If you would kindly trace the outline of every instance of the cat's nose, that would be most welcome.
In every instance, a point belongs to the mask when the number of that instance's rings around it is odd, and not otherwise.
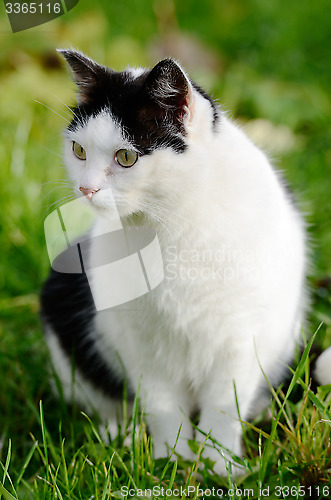
[[[92,199],[93,195],[99,191],[100,189],[101,188],[97,189],[82,187],[82,185],[79,189],[87,198]]]

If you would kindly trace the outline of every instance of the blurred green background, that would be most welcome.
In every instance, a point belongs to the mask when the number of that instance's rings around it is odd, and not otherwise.
[[[171,56],[179,60],[194,80],[212,94],[268,153],[289,182],[306,215],[311,243],[312,266],[309,280],[313,304],[311,318],[312,330],[325,321],[318,341],[326,346],[331,338],[330,286],[331,280],[331,233],[329,228],[331,211],[331,144],[330,51],[331,19],[330,0],[291,0],[287,2],[258,0],[157,0],[87,1],[81,0],[75,8],[63,16],[39,27],[12,34],[3,4],[0,5],[0,204],[0,307],[2,319],[0,327],[0,365],[23,385],[14,405],[12,415],[29,393],[36,399],[42,391],[39,378],[34,378],[34,366],[44,366],[44,347],[38,317],[38,294],[49,267],[43,232],[43,220],[54,204],[63,202],[71,197],[61,158],[61,133],[69,118],[66,106],[74,103],[75,93],[64,64],[55,48],[71,47],[78,48],[99,62],[118,70],[128,66],[151,66],[164,57]],[[21,371],[31,373],[31,377],[22,382]]]
[[[47,407],[47,424],[56,430],[67,410],[52,399],[47,364],[47,355],[38,315],[40,287],[48,272],[49,265],[44,238],[43,220],[52,209],[72,197],[61,158],[62,132],[69,119],[67,105],[74,104],[75,90],[56,48],[77,47],[99,62],[119,70],[128,66],[151,66],[164,57],[172,56],[180,61],[194,80],[212,94],[219,102],[269,154],[290,184],[306,215],[310,241],[312,263],[309,282],[313,304],[307,333],[315,330],[323,320],[317,342],[324,347],[331,344],[331,234],[330,230],[331,208],[331,100],[330,96],[331,68],[330,46],[331,22],[330,0],[293,0],[285,1],[245,0],[94,0],[80,0],[77,6],[62,17],[36,28],[13,34],[2,2],[0,9],[0,339],[0,461],[6,462],[6,443],[12,439],[12,469],[19,472],[31,447],[31,433],[40,439],[38,405],[41,398]],[[77,434],[73,423],[72,435]],[[71,413],[66,420],[72,422]]]

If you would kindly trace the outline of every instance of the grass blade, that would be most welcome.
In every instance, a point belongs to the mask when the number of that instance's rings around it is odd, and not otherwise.
[[[38,445],[38,442],[34,442],[32,447],[29,452],[23,465],[15,483],[15,484],[16,489],[19,485],[28,466],[33,456]]]
[[[5,488],[1,482],[0,483],[0,492],[3,496],[5,500],[18,500],[18,498],[17,496],[15,497],[10,494]],[[1,495],[0,497],[1,499]]]
[[[9,469],[12,453],[12,443],[10,439],[9,438],[8,448],[5,466],[0,462],[0,464],[2,467],[4,471],[3,480],[3,485],[5,484],[6,478],[7,478],[15,493],[15,494],[17,498],[17,494],[16,492],[10,476],[9,473]],[[4,486],[3,487],[5,490]]]

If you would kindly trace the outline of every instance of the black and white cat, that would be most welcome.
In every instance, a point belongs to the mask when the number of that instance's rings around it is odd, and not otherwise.
[[[77,196],[85,195],[85,202],[95,208],[97,216],[89,242],[89,275],[52,272],[42,292],[42,312],[50,351],[66,397],[74,397],[80,404],[97,409],[101,417],[116,429],[116,419],[122,396],[123,382],[127,381],[130,397],[138,390],[149,430],[153,437],[155,457],[166,456],[175,444],[180,425],[181,429],[175,452],[189,458],[193,456],[187,441],[194,436],[190,416],[199,413],[199,428],[237,456],[241,456],[241,425],[238,417],[237,400],[241,419],[246,419],[257,411],[265,383],[263,371],[272,383],[279,381],[293,356],[306,309],[305,274],[307,260],[304,223],[281,180],[265,156],[206,94],[190,80],[180,66],[171,59],[162,60],[152,70],[134,69],[118,72],[99,65],[79,52],[62,50],[78,88],[78,105],[73,111],[73,119],[65,134],[65,161]],[[96,309],[93,297],[108,295],[107,276],[92,269],[96,253],[93,236],[106,232],[115,210],[125,226],[139,227],[147,225],[156,231],[163,257],[164,277],[162,283],[135,301],[136,307]],[[224,457],[208,441],[203,454],[216,462],[214,471],[226,474]],[[195,430],[195,438],[203,441],[204,435]]]

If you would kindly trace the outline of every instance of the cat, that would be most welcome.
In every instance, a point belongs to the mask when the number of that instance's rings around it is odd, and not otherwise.
[[[63,385],[64,395],[89,409],[94,408],[109,425],[110,433],[116,433],[125,382],[130,402],[137,392],[152,439],[155,458],[168,456],[176,443],[174,452],[188,459],[194,458],[188,440],[206,441],[203,454],[213,462],[215,473],[226,475],[228,461],[243,455],[241,419],[246,420],[257,412],[266,387],[265,375],[272,384],[279,383],[293,357],[308,306],[305,278],[308,260],[305,223],[285,183],[263,152],[257,148],[207,93],[191,81],[179,64],[172,59],[162,60],[151,69],[130,68],[118,73],[73,50],[60,50],[71,70],[78,92],[72,120],[65,134],[64,158],[75,194],[95,210],[96,218],[88,243],[89,273],[63,273],[53,270],[43,288],[41,299],[43,323],[54,366]],[[160,284],[123,307],[95,308],[94,296],[108,296],[107,277],[94,269],[97,235],[106,233],[109,222],[116,213],[123,226],[134,228],[151,227],[157,236],[162,255],[164,277]],[[193,427],[190,418],[198,414],[198,430]],[[222,454],[208,435],[223,447]],[[240,474],[240,466],[234,461],[233,470]]]

